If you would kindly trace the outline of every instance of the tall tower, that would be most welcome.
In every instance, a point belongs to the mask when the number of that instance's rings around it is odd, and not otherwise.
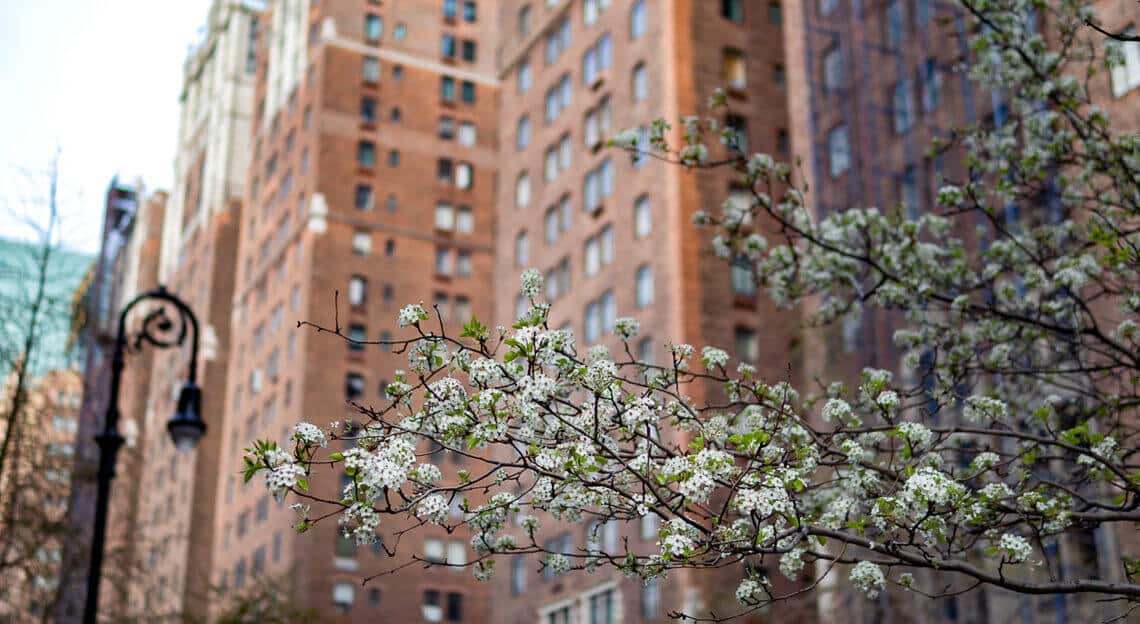
[[[360,350],[337,338],[296,327],[303,320],[334,326],[356,341],[394,337],[398,307],[414,300],[437,306],[453,332],[473,315],[489,318],[496,178],[496,105],[498,94],[491,41],[495,30],[496,1],[412,0],[397,3],[351,0],[277,0],[267,5],[256,70],[251,157],[234,276],[233,323],[244,330],[234,333],[224,422],[211,433],[222,446],[211,581],[233,595],[249,589],[254,575],[281,579],[299,605],[341,614],[341,621],[373,621],[380,614],[393,621],[488,621],[483,585],[472,583],[470,570],[411,566],[361,585],[360,578],[399,566],[412,555],[455,561],[468,558],[469,536],[424,529],[400,538],[398,559],[387,557],[381,544],[359,547],[340,536],[335,521],[322,522],[300,537],[291,527],[296,513],[268,498],[261,482],[241,484],[241,452],[254,438],[288,439],[293,423],[303,420],[322,425],[358,416],[348,403],[380,405],[386,384],[407,361],[374,345]],[[314,496],[339,499],[340,482],[331,476],[314,480]],[[385,521],[377,538],[394,543],[400,526]]]
[[[635,160],[604,143],[621,129],[644,128],[658,116],[678,127],[678,115],[706,114],[705,101],[717,88],[726,87],[728,107],[720,121],[734,129],[749,151],[790,157],[782,37],[783,10],[779,2],[715,2],[680,0],[592,0],[548,1],[504,0],[499,18],[502,102],[499,113],[500,191],[496,200],[495,322],[511,321],[526,303],[517,299],[518,273],[530,266],[544,272],[552,326],[573,329],[580,352],[593,343],[621,347],[612,330],[617,316],[636,317],[644,330],[634,350],[641,359],[664,361],[667,341],[722,347],[757,366],[765,379],[785,380],[798,358],[792,339],[798,318],[757,295],[750,267],[733,267],[708,253],[710,237],[690,223],[694,211],[715,209],[734,196],[734,171],[693,172],[646,157]],[[519,556],[501,566],[495,580],[494,621],[518,624],[533,622],[658,622],[675,610],[701,614],[733,600],[733,591],[745,572],[743,564],[716,572],[674,572],[666,582],[646,584],[624,578],[610,568],[593,574],[537,575],[538,557]],[[638,555],[658,552],[657,517],[651,514],[641,523],[605,525],[599,532],[600,550],[621,553],[626,543]],[[592,525],[553,523],[539,536],[553,549],[581,547]],[[724,155],[712,136],[711,159]]]
[[[219,463],[228,359],[230,351],[235,258],[246,176],[257,36],[261,29],[260,3],[216,0],[211,5],[202,39],[192,47],[184,64],[174,181],[164,219],[159,281],[189,304],[199,319],[201,346],[198,376],[203,392],[202,413],[210,428],[195,451],[182,453],[174,448],[164,427],[188,367],[189,349],[156,352],[139,444],[145,469],[135,474],[120,474],[120,478],[137,479],[140,492],[136,522],[140,528],[135,565],[141,571],[133,588],[131,604],[144,617],[171,615],[203,616],[212,596],[210,578],[216,493],[222,467]]]

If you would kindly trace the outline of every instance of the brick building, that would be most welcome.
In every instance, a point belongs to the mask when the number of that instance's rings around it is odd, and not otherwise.
[[[0,490],[5,493],[5,524],[9,537],[4,547],[5,565],[0,574],[0,620],[17,623],[40,621],[57,601],[59,588],[68,571],[63,558],[67,535],[67,502],[71,484],[71,465],[74,460],[77,424],[82,388],[82,372],[76,367],[47,370],[31,379],[21,380],[17,370],[8,371],[0,389],[0,411],[5,417],[0,433],[6,438],[6,465],[0,475]]]
[[[495,1],[381,3],[340,0],[313,2],[282,0],[267,5],[256,60],[251,153],[234,273],[233,324],[246,330],[234,333],[226,401],[224,422],[212,432],[222,447],[214,529],[213,583],[238,596],[255,575],[283,578],[295,602],[331,614],[338,621],[373,621],[380,614],[395,621],[489,621],[484,586],[471,583],[469,570],[413,567],[360,584],[361,577],[403,564],[412,553],[457,561],[468,556],[469,535],[419,531],[400,540],[401,559],[385,557],[382,545],[358,547],[339,536],[336,522],[323,522],[300,537],[291,529],[296,513],[267,499],[262,482],[240,483],[241,451],[253,438],[287,439],[295,422],[306,420],[322,425],[354,416],[347,401],[378,405],[387,381],[407,363],[377,347],[358,349],[337,338],[296,328],[301,319],[339,327],[357,341],[392,337],[399,305],[416,300],[437,306],[454,329],[454,320],[489,316],[495,179],[497,85],[491,41],[495,26]],[[314,480],[314,495],[339,499],[339,481],[333,478]],[[398,527],[386,522],[380,538],[391,539]]]
[[[359,584],[361,578],[406,564],[411,554],[457,562],[468,558],[469,535],[427,528],[400,539],[398,558],[344,541],[331,521],[297,536],[294,511],[267,498],[261,483],[241,484],[241,451],[254,438],[286,439],[299,419],[323,425],[355,416],[347,402],[377,405],[404,357],[295,326],[309,320],[363,341],[399,337],[394,318],[401,304],[419,301],[439,307],[450,330],[473,314],[492,325],[515,318],[518,273],[531,266],[545,273],[552,324],[573,328],[580,345],[615,344],[611,329],[617,316],[635,316],[644,328],[636,355],[664,359],[666,340],[721,346],[757,365],[763,378],[798,381],[833,370],[835,360],[893,367],[887,317],[873,315],[834,332],[800,337],[798,313],[779,310],[756,291],[750,270],[709,256],[707,237],[689,225],[694,210],[714,208],[736,193],[732,171],[694,172],[603,147],[616,130],[703,111],[706,96],[727,85],[729,107],[723,119],[749,147],[785,159],[802,155],[816,213],[856,204],[928,209],[941,176],[957,174],[952,159],[926,153],[930,139],[961,123],[1000,122],[1001,98],[976,91],[956,67],[966,56],[964,18],[941,3],[654,0],[275,0],[263,3],[215,1],[204,38],[186,61],[175,183],[165,214],[159,276],[197,311],[203,328],[203,412],[210,429],[195,454],[175,454],[161,425],[185,372],[185,353],[156,353],[138,429],[138,457],[119,467],[139,478],[133,521],[141,529],[131,601],[147,614],[216,615],[261,578],[279,579],[291,600],[344,621],[561,623],[662,621],[670,611],[703,612],[729,604],[744,569],[673,574],[666,583],[643,585],[611,573],[537,575],[538,559],[501,561],[495,581],[477,585],[466,571],[415,566]],[[834,588],[824,592],[817,608],[855,621],[907,615],[937,619],[974,605],[871,602]],[[634,525],[601,527],[600,547],[611,551],[626,540],[637,553],[657,551],[653,519]],[[582,545],[591,526],[550,525],[541,538],[551,544]],[[314,479],[315,497],[337,498],[335,478]],[[779,617],[810,619],[813,607],[793,603]],[[401,527],[386,521],[379,538],[391,540]]]
[[[193,452],[177,452],[164,426],[174,409],[178,392],[187,377],[190,349],[167,349],[152,354],[153,365],[139,427],[138,452],[142,458],[131,476],[138,481],[134,567],[140,572],[129,587],[130,616],[146,617],[204,617],[214,593],[210,583],[216,493],[222,467],[219,462],[224,421],[224,394],[230,351],[230,329],[239,220],[247,163],[254,72],[253,45],[260,27],[260,3],[215,1],[210,8],[202,39],[192,47],[184,64],[174,178],[163,221],[157,280],[191,306],[201,330],[198,381],[203,390],[201,411],[209,430]]]
[[[611,333],[618,316],[635,316],[643,328],[635,354],[651,361],[666,358],[666,341],[721,346],[758,366],[764,379],[799,378],[798,354],[793,340],[798,318],[758,295],[748,266],[731,267],[707,252],[710,238],[690,224],[693,211],[716,208],[734,195],[734,171],[693,172],[649,158],[634,159],[603,144],[620,129],[644,127],[660,116],[676,124],[678,116],[705,113],[705,100],[716,88],[727,87],[729,104],[721,122],[735,129],[747,149],[786,156],[790,148],[783,52],[783,13],[780,3],[629,0],[524,1],[503,1],[499,27],[503,100],[499,111],[500,191],[496,199],[495,322],[513,319],[526,303],[517,299],[518,273],[531,266],[544,272],[552,326],[573,329],[581,352],[591,344],[621,345]],[[735,612],[733,591],[746,570],[741,565],[711,572],[675,572],[666,582],[646,584],[626,579],[610,568],[592,574],[536,575],[539,558],[518,556],[495,577],[494,621],[518,624],[533,622],[658,622],[679,609],[691,614]],[[622,553],[626,545],[642,556],[657,552],[657,517],[651,514],[642,523],[611,524],[594,533],[592,523],[545,526],[539,538],[553,548],[577,549],[589,539],[605,552]],[[752,621],[767,621],[766,614],[754,614]]]
[[[787,16],[785,33],[792,151],[805,160],[801,179],[810,185],[809,204],[816,216],[855,206],[875,206],[913,216],[933,208],[939,186],[968,179],[960,146],[940,153],[932,149],[934,139],[949,139],[954,129],[978,125],[998,128],[1010,117],[1005,95],[985,89],[967,78],[971,58],[969,17],[957,3],[891,0],[848,2],[822,1],[797,3]],[[842,574],[823,581],[817,599],[820,616],[855,622],[988,622],[993,621],[1046,622],[1091,621],[1106,614],[1089,596],[1029,596],[982,588],[960,596],[931,600],[910,592],[886,592],[874,603],[848,588]],[[881,310],[867,310],[861,318],[821,332],[804,332],[804,360],[806,375],[854,381],[864,365],[895,370],[905,384],[917,383],[913,371],[903,370],[891,337],[900,319]],[[1047,545],[1065,575],[1113,576],[1109,562],[1119,560],[1119,537],[1104,529],[1070,534]],[[1135,130],[1140,124],[1136,114],[1140,79],[1140,44],[1135,44],[1134,61],[1111,77],[1101,72],[1091,86],[1099,104],[1115,116],[1117,130]],[[1108,29],[1122,32],[1136,15],[1132,3],[1100,2],[1101,18]],[[1045,219],[1061,212],[1058,198],[1044,198],[1035,215],[1006,214],[1009,219]],[[971,245],[972,231],[960,233]]]

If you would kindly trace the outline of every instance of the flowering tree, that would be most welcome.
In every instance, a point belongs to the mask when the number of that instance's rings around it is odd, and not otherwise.
[[[1103,29],[1090,9],[1077,1],[961,0],[961,8],[977,22],[972,79],[1009,95],[1010,120],[999,128],[966,127],[939,148],[963,155],[969,176],[939,190],[937,210],[914,219],[872,207],[812,216],[790,166],[738,151],[730,129],[720,133],[730,156],[714,162],[705,141],[717,133],[716,112],[725,98],[714,94],[709,118],[683,118],[677,133],[664,119],[653,122],[647,145],[633,131],[620,132],[613,145],[688,168],[734,167],[754,196],[750,206],[728,201],[720,212],[694,214],[696,225],[714,230],[713,251],[726,259],[744,255],[754,264],[758,281],[779,304],[810,302],[814,321],[834,321],[872,306],[898,311],[900,327],[893,336],[914,382],[886,370],[865,369],[855,389],[836,382],[809,396],[785,382],[767,383],[720,348],[671,343],[665,366],[636,361],[630,346],[639,324],[625,317],[615,324],[624,349],[578,348],[571,332],[549,329],[539,273],[524,271],[521,288],[531,307],[507,329],[470,320],[456,336],[417,303],[402,308],[396,321],[411,337],[391,342],[409,360],[380,407],[358,406],[363,424],[299,425],[286,446],[260,440],[248,451],[246,479],[262,473],[276,498],[296,497],[300,531],[333,517],[360,542],[372,541],[384,515],[472,530],[476,578],[490,577],[499,554],[536,553],[555,571],[612,566],[631,576],[651,580],[678,568],[705,569],[772,557],[790,578],[812,563],[817,577],[842,574],[871,599],[893,584],[931,596],[953,595],[984,585],[1027,594],[1095,594],[1126,614],[1140,607],[1140,559],[1135,552],[1109,564],[1115,576],[1058,579],[1046,545],[1076,530],[1129,530],[1140,518],[1140,461],[1136,453],[1140,397],[1140,228],[1140,135],[1118,133],[1088,87],[1121,61],[1120,44],[1131,38]],[[570,553],[547,551],[535,536],[543,521],[634,520],[651,513],[661,518],[659,539],[653,552],[603,552],[590,542]],[[764,577],[750,575],[736,589],[741,614],[805,590],[783,592]],[[337,501],[311,494],[307,480],[315,466],[333,464],[351,479]],[[469,458],[470,469],[447,474],[424,458],[425,439]],[[356,447],[330,454],[323,450],[331,437],[355,438]],[[758,223],[776,223],[779,241],[769,242],[759,231]],[[463,500],[463,520],[449,520],[449,506]]]

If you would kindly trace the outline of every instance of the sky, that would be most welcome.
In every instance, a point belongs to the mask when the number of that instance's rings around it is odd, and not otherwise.
[[[0,0],[0,236],[26,239],[35,235],[22,221],[27,215],[42,222],[43,204],[37,198],[47,197],[46,172],[58,148],[60,172],[59,189],[63,245],[90,253],[98,250],[103,195],[113,176],[132,181],[141,175],[149,189],[169,188],[172,179],[182,65],[190,45],[198,40],[211,0]]]

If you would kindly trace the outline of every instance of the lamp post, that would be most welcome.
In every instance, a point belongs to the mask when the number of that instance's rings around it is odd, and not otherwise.
[[[120,411],[118,406],[125,351],[128,344],[126,325],[128,316],[135,306],[143,302],[161,302],[160,306],[147,314],[134,341],[134,348],[140,348],[144,342],[156,348],[181,347],[191,333],[191,353],[187,379],[181,389],[175,413],[166,425],[176,449],[192,450],[207,429],[201,417],[201,390],[196,384],[199,332],[197,319],[187,304],[161,286],[138,295],[125,306],[118,319],[118,329],[111,365],[111,386],[103,431],[94,436],[100,450],[100,459],[97,477],[96,509],[83,621],[86,624],[96,623],[111,481],[114,476],[117,454],[124,441],[118,427]],[[167,304],[175,308],[177,325],[166,312]]]

